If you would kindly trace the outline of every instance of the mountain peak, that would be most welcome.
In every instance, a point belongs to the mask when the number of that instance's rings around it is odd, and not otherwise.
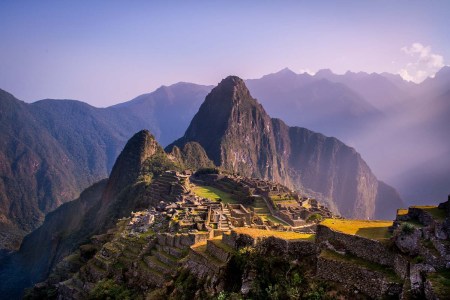
[[[254,100],[251,96],[249,91],[245,84],[244,80],[236,76],[228,76],[219,83],[211,92],[206,98],[206,102],[211,103],[218,105],[221,109],[230,108],[241,102],[245,102],[249,100]]]
[[[228,76],[220,82],[216,88],[222,91],[233,91],[239,89],[247,90],[245,83],[242,79],[237,76]]]
[[[141,130],[134,135],[127,143],[117,159],[115,164],[112,170],[108,186],[112,188],[112,190],[119,191],[135,181],[139,177],[144,161],[158,152],[163,150],[154,137],[148,130]]]
[[[336,75],[330,70],[332,69],[321,69],[314,75],[317,77],[324,77]]]

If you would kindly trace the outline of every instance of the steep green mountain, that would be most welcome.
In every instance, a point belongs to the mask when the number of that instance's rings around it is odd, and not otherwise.
[[[182,134],[210,87],[185,83],[181,83],[167,87],[162,87],[154,92],[140,96],[131,101],[107,108],[96,108],[80,101],[66,100],[44,100],[29,104],[19,101],[7,92],[0,90],[0,244],[0,249],[12,250],[18,248],[23,237],[42,223],[45,215],[63,203],[78,197],[81,191],[98,180],[107,177],[118,155],[129,137],[134,133],[144,128],[148,128],[158,133],[157,137],[167,143]]]
[[[151,197],[144,197],[147,188],[151,181],[149,179],[166,170],[177,168],[176,164],[167,156],[151,134],[144,130],[135,134],[128,142],[116,161],[109,179],[100,181],[84,191],[78,199],[62,205],[57,209],[47,215],[43,224],[24,239],[19,251],[12,255],[7,257],[0,262],[0,277],[2,282],[0,286],[3,295],[18,296],[24,288],[45,278],[56,263],[87,241],[95,234],[104,233],[115,224],[118,218],[129,215],[133,210],[147,208],[150,204],[155,205]]]
[[[166,148],[169,152],[174,146],[183,147],[186,143],[194,141],[200,144],[215,164],[231,172],[272,180],[312,194],[345,217],[362,218],[377,218],[376,211],[380,184],[370,169],[358,153],[335,138],[330,138],[303,128],[289,127],[280,120],[270,118],[261,105],[250,94],[243,80],[237,77],[231,76],[225,79],[208,95],[186,131],[185,135]],[[402,206],[402,201],[393,190],[383,189],[385,209]]]

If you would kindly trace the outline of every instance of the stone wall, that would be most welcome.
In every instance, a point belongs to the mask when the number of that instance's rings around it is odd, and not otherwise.
[[[319,256],[317,263],[317,276],[322,279],[329,280],[341,283],[348,287],[352,287],[364,292],[364,293],[373,298],[378,299],[385,297],[386,295],[395,296],[399,296],[402,290],[403,283],[395,282],[388,280],[384,274],[366,269],[356,264],[349,263],[329,259]]]
[[[316,254],[318,250],[316,243],[309,241],[295,240],[291,241],[273,237],[254,238],[246,234],[238,234],[233,231],[231,233],[222,235],[222,242],[234,249],[244,248],[249,246],[254,247],[258,247],[259,250],[269,254],[296,257],[307,256]]]
[[[210,237],[210,233],[206,232],[202,233],[185,233],[181,234],[159,233],[156,235],[159,245],[173,247],[183,249],[200,242],[205,241]]]
[[[319,224],[317,227],[316,242],[323,248],[323,244],[328,242],[338,250],[343,250],[356,256],[369,261],[382,265],[392,267],[401,278],[405,278],[407,276],[408,262],[406,258],[388,249],[389,248],[378,241],[365,238],[355,235],[350,235],[334,231],[327,227]]]

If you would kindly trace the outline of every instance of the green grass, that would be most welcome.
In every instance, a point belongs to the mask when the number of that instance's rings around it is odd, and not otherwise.
[[[402,224],[406,223],[411,225],[417,228],[422,228],[425,226],[418,221],[416,220],[409,220],[407,221],[402,221],[401,224]]]
[[[194,185],[192,189],[194,193],[198,196],[203,198],[207,198],[211,200],[216,201],[220,198],[224,204],[230,203],[232,204],[239,203],[239,202],[232,198],[231,194],[227,193],[216,188],[210,186],[206,186]]]
[[[326,219],[320,223],[320,224],[328,227],[333,230],[344,233],[352,235],[357,235],[365,238],[379,240],[388,239],[393,235],[388,231],[389,227],[393,225],[393,221],[374,221],[362,220],[340,219]]]
[[[329,250],[323,250],[319,256],[330,260],[334,260],[356,265],[369,270],[381,273],[386,276],[390,280],[396,282],[402,282],[401,278],[390,268],[385,266],[362,259],[353,255],[347,254],[343,255],[333,251]]]
[[[293,201],[297,203],[297,202],[291,195],[287,194],[282,194],[284,195],[276,195],[270,196],[270,199],[273,201]]]
[[[427,277],[430,281],[432,283],[433,289],[437,296],[441,299],[449,299],[447,298],[450,294],[450,270],[444,270],[433,273],[428,273]]]
[[[430,214],[435,220],[443,222],[445,220],[446,216],[446,212],[444,209],[440,209],[437,207],[425,207],[427,208],[422,208],[422,209]]]
[[[263,220],[264,221],[269,220],[274,223],[276,224],[280,224],[286,226],[290,226],[290,225],[283,221],[278,219],[273,216],[269,214],[265,215],[260,215],[260,216]]]

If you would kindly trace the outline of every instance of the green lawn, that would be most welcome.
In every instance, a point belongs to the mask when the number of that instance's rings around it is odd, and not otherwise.
[[[206,186],[194,185],[192,189],[194,193],[198,196],[203,198],[207,198],[212,200],[216,200],[221,199],[223,203],[230,203],[234,204],[235,203],[239,203],[239,202],[232,198],[230,194],[213,187],[209,186]]]

